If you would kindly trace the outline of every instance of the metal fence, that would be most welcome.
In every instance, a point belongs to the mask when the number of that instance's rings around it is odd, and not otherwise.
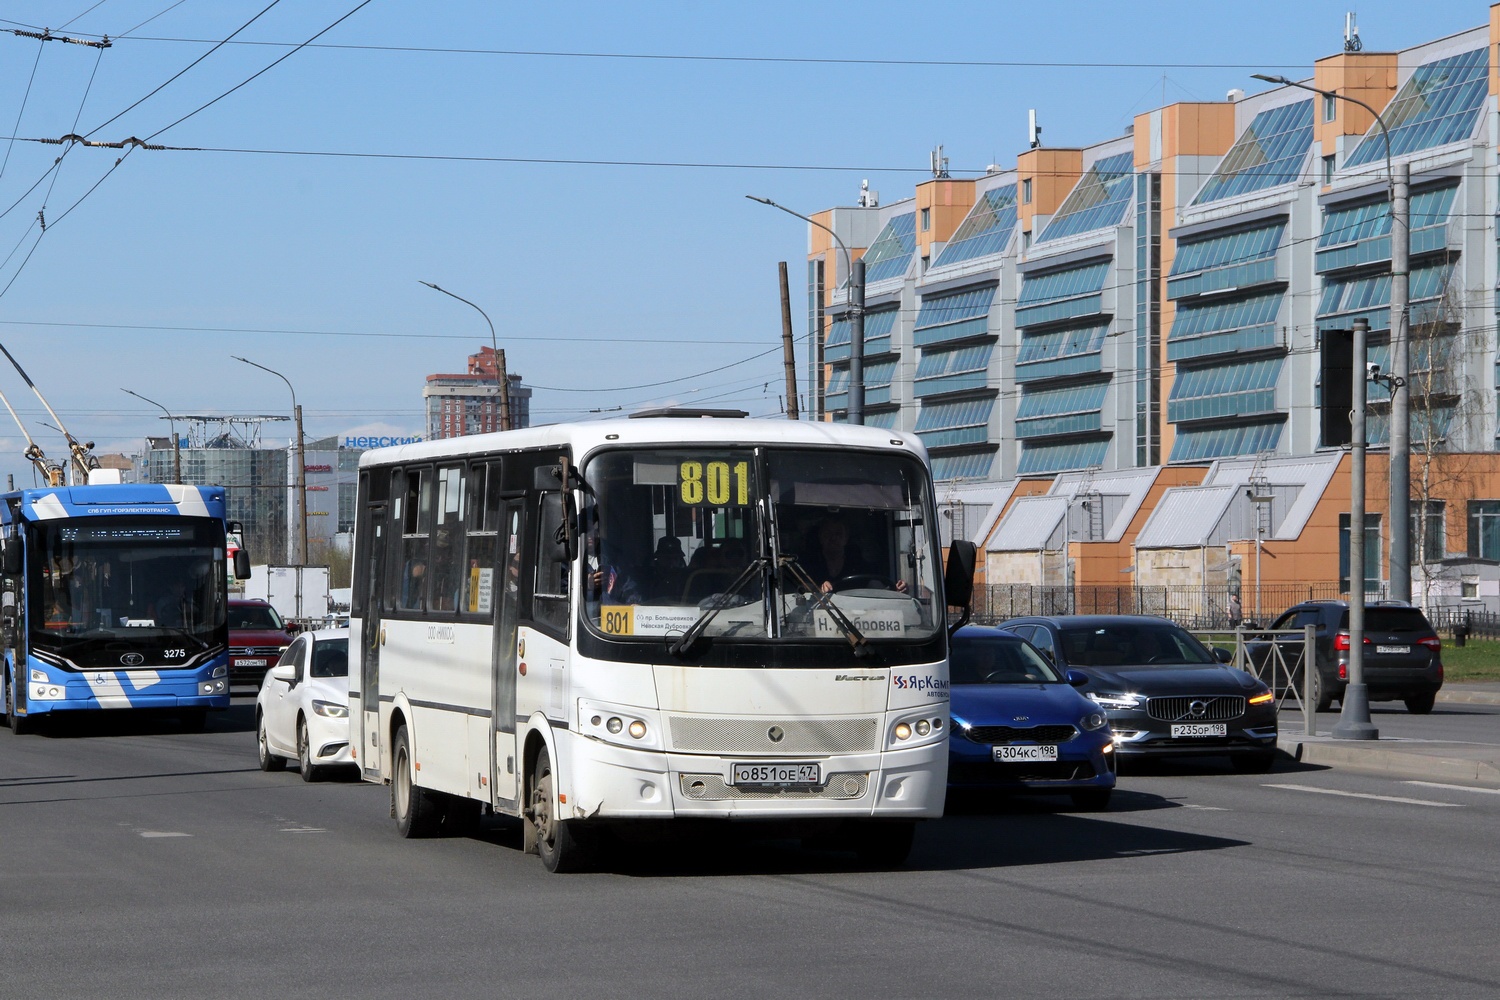
[[[1438,632],[1456,636],[1458,628],[1463,627],[1465,637],[1500,638],[1500,613],[1483,610],[1473,610],[1460,607],[1433,607],[1426,612],[1429,620]]]
[[[1336,600],[1345,597],[1338,583],[1265,585],[1257,593],[1253,587],[1238,591],[1239,607],[1235,609],[1235,592],[1227,587],[1169,586],[1093,586],[1069,587],[1022,584],[990,584],[975,590],[973,612],[974,621],[991,624],[1015,617],[1034,615],[1084,614],[1148,614],[1166,617],[1190,629],[1233,628],[1236,624],[1256,620],[1266,625],[1290,606],[1309,600]],[[1500,617],[1494,626],[1500,630]]]

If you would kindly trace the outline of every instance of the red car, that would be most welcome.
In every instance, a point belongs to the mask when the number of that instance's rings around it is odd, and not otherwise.
[[[275,664],[283,651],[292,641],[293,633],[273,607],[264,600],[233,600],[228,601],[228,619],[230,655],[229,673],[231,685],[249,684],[259,686],[267,670]]]

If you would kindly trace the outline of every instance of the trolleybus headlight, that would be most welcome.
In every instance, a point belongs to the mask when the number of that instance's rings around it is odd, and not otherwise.
[[[321,700],[313,700],[312,706],[315,713],[321,716],[331,718],[347,718],[348,714],[347,705]]]
[[[610,717],[606,725],[606,729],[612,734],[619,734],[623,728],[623,721],[617,717]]]
[[[895,737],[899,740],[908,740],[912,734],[912,727],[907,723],[903,722],[897,724],[894,730]]]
[[[227,676],[227,666],[222,666],[222,665],[215,668],[212,674],[213,678],[221,678]]]
[[[630,723],[628,729],[630,736],[638,740],[643,738],[646,734],[647,728],[644,722],[635,720]]]
[[[928,735],[932,728],[930,723],[926,719],[918,721],[915,725],[916,735],[924,737]]]
[[[45,671],[38,669],[32,669],[30,673],[32,682],[46,683],[49,679]]]
[[[55,686],[49,688],[48,693],[50,698],[59,698],[61,693],[59,688]]]

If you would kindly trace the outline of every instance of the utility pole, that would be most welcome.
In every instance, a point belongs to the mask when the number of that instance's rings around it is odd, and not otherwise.
[[[782,337],[787,399],[787,414],[789,419],[794,421],[799,419],[796,384],[792,323],[787,262],[783,261],[779,263],[779,274],[782,312]]]
[[[1351,482],[1349,553],[1348,652],[1348,684],[1341,698],[1340,722],[1331,731],[1335,738],[1353,740],[1378,740],[1378,731],[1370,721],[1367,687],[1363,676],[1366,591],[1365,587],[1366,425],[1368,320],[1356,319],[1353,323]]]
[[[1409,256],[1410,245],[1409,214],[1410,163],[1404,162],[1395,165],[1393,173],[1391,247],[1392,252],[1390,316],[1391,342],[1389,460],[1390,464],[1389,485],[1390,548],[1388,562],[1391,599],[1411,602],[1410,469],[1410,389]]]

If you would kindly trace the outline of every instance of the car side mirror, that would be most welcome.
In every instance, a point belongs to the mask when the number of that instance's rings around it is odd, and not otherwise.
[[[1217,662],[1227,664],[1233,662],[1234,656],[1233,652],[1225,648],[1214,646],[1212,650],[1214,658]]]
[[[270,674],[274,680],[285,682],[290,684],[295,678],[295,665],[289,663],[287,664],[278,664],[271,669]]]
[[[1072,686],[1076,688],[1086,686],[1090,679],[1088,675],[1082,671],[1074,669],[1070,669],[1065,672],[1065,680]]]

